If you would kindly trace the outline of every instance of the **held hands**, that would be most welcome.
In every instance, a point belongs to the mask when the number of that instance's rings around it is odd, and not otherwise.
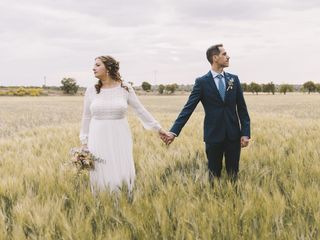
[[[249,143],[249,137],[246,136],[242,136],[240,140],[241,148],[247,147]]]
[[[166,145],[170,145],[174,140],[176,136],[172,133],[164,130],[162,129],[159,130],[159,135],[160,137]],[[240,140],[241,149],[242,148],[247,147],[249,144],[249,137],[247,136],[242,136]]]
[[[175,135],[173,133],[165,131],[166,130],[160,129],[159,131],[159,135],[162,140],[166,145],[170,145],[174,140],[175,139]]]

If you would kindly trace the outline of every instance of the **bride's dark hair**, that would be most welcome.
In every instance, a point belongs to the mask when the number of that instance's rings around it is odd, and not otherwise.
[[[100,59],[103,63],[109,75],[114,81],[119,82],[121,83],[121,87],[125,88],[128,92],[129,91],[128,87],[123,85],[123,81],[120,75],[119,70],[119,62],[114,59],[113,57],[106,55],[107,56],[102,56],[96,57],[96,59]],[[102,86],[102,82],[100,79],[96,85],[95,84],[96,92],[99,94]]]

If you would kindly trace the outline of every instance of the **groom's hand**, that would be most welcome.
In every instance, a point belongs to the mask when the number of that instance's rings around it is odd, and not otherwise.
[[[240,140],[241,147],[243,148],[248,146],[249,142],[249,137],[247,136],[242,136]]]
[[[171,144],[174,140],[175,136],[173,133],[165,131],[162,129],[160,129],[159,132],[160,137],[165,144],[167,145]]]
[[[165,131],[165,130],[161,128],[162,129],[159,129],[158,133],[161,139],[163,140],[167,135],[167,131]]]
[[[175,134],[171,132],[167,132],[167,133],[164,139],[163,139],[166,144],[166,145],[170,145],[174,140],[176,136]]]
[[[162,141],[166,143],[167,139],[169,135],[168,136],[168,132],[161,128],[158,133],[159,133],[159,135],[162,140]]]

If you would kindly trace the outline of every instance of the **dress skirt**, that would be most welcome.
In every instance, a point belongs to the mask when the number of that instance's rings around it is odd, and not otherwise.
[[[90,171],[90,183],[92,192],[99,192],[108,189],[111,191],[117,191],[121,188],[123,184],[126,184],[130,192],[132,189],[134,184],[135,174],[135,170],[133,158],[131,133],[126,116],[121,119],[98,119],[92,118],[89,126],[88,147],[89,151],[98,159],[95,163],[94,169]]]

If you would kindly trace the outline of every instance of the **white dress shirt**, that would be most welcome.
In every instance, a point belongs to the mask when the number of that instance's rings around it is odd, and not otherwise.
[[[223,76],[222,80],[224,81],[222,81],[224,85],[225,88],[225,82],[224,71],[220,73],[218,73],[214,71],[212,69],[210,70],[214,79],[217,89],[219,89],[219,78],[216,77],[220,74]]]

